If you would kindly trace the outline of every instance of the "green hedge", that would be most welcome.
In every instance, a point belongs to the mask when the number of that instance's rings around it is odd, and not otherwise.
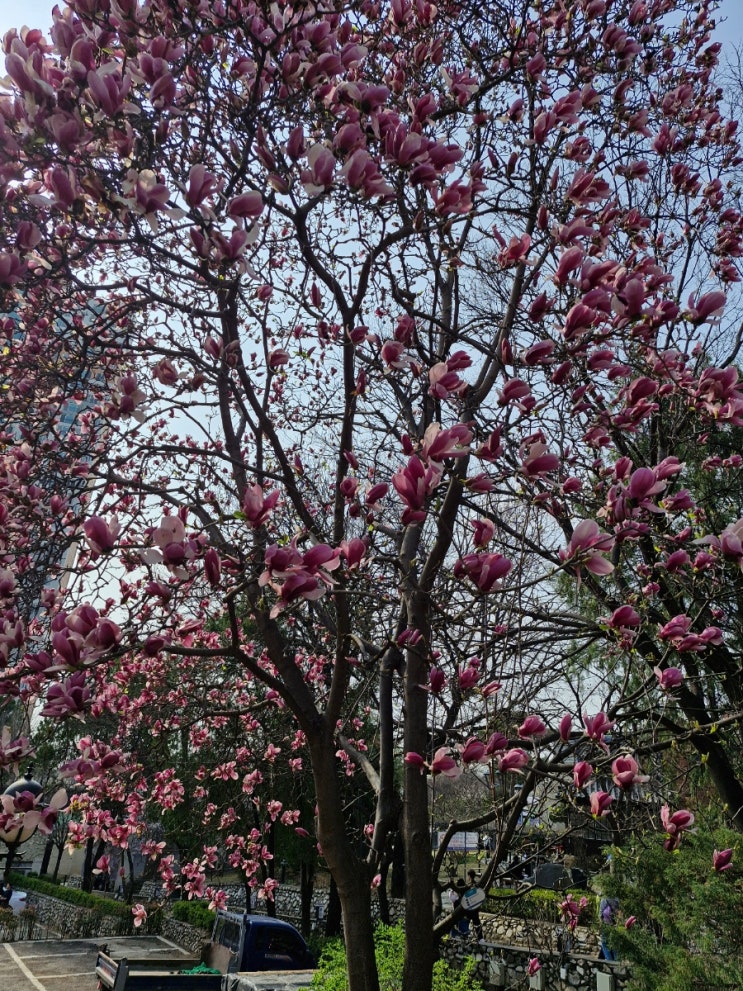
[[[502,916],[506,915],[522,919],[553,923],[562,922],[560,905],[570,893],[576,902],[580,903],[581,898],[586,898],[588,903],[581,913],[580,924],[591,926],[597,919],[597,896],[589,891],[572,891],[558,892],[550,890],[533,888],[514,898],[514,892],[509,889],[494,888],[489,890],[487,900],[483,910],[492,914]]]
[[[41,879],[11,872],[10,883],[14,889],[33,891],[88,910],[91,914],[91,924],[95,929],[95,918],[111,916],[121,920],[120,935],[132,934],[136,931],[133,924],[132,906],[115,900]],[[139,931],[150,935],[159,933],[162,922],[162,908],[155,904],[147,904],[148,916],[146,923]]]
[[[172,903],[171,910],[172,918],[176,920],[181,921],[198,928],[211,932],[214,922],[216,916],[215,912],[209,910],[203,902],[185,900]]]

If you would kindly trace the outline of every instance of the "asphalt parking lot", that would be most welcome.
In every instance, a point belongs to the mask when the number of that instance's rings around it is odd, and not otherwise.
[[[173,957],[181,955],[187,960],[192,956],[176,945],[159,937],[142,937],[110,938],[102,937],[94,940],[47,940],[5,943],[0,946],[0,990],[5,991],[96,991],[95,963],[98,947],[105,944],[111,956],[150,957]]]

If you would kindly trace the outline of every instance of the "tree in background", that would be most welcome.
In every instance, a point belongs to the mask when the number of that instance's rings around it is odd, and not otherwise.
[[[714,79],[713,4],[686,0],[458,3],[269,4],[235,0],[206,5],[186,0],[69,0],[50,31],[9,32],[4,41],[8,78],[0,102],[0,285],[7,313],[2,410],[3,692],[37,701],[44,718],[116,717],[125,727],[188,736],[188,756],[235,718],[249,735],[268,704],[291,713],[312,765],[317,821],[297,825],[313,835],[339,889],[351,991],[377,991],[370,896],[400,817],[406,876],[406,989],[430,991],[433,958],[428,777],[486,763],[493,799],[480,818],[498,837],[482,882],[491,881],[509,851],[531,796],[566,778],[574,795],[591,786],[590,815],[609,819],[614,797],[594,775],[611,776],[622,794],[644,778],[637,761],[675,735],[694,744],[736,827],[743,818],[743,793],[726,731],[739,720],[738,648],[723,589],[740,580],[741,524],[734,514],[710,527],[695,499],[675,443],[698,447],[741,423],[743,408],[733,332],[743,221],[727,178],[740,162],[734,123],[724,120]],[[115,746],[90,739],[74,772],[117,792],[128,812],[123,834],[140,827],[147,805],[175,806],[192,798],[172,765],[129,774]],[[46,583],[35,619],[22,612],[18,589],[52,534],[81,550],[69,584]],[[377,801],[365,846],[347,825],[343,780],[364,774]],[[557,601],[554,581],[565,572],[601,605],[600,621]],[[574,684],[575,660],[597,643],[612,653],[608,675]],[[225,838],[258,874],[267,846],[240,829]],[[235,789],[251,788],[239,751],[249,737],[235,743]],[[202,891],[207,852],[191,866],[191,892]],[[741,459],[731,455],[703,471],[737,474]],[[193,723],[185,711],[201,691],[206,704]],[[373,745],[365,738],[367,713],[375,715]],[[616,726],[643,727],[622,740]]]
[[[642,838],[622,849],[613,851],[613,872],[606,880],[607,891],[619,898],[624,922],[616,927],[610,938],[622,958],[632,962],[631,988],[641,991],[669,991],[700,986],[737,987],[743,974],[743,950],[739,923],[742,901],[740,869],[732,856],[738,852],[739,834],[709,822],[703,822],[695,833],[686,836],[678,846],[666,841],[667,848]]]

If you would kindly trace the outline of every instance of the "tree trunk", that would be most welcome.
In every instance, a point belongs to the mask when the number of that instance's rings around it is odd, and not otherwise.
[[[692,742],[698,752],[702,755],[711,780],[726,809],[731,825],[737,830],[743,833],[743,786],[734,769],[723,746],[716,741],[714,737],[706,735],[692,736]]]
[[[54,842],[51,834],[47,839],[45,845],[39,873],[42,877],[47,874],[51,857],[54,847]]]
[[[134,879],[134,865],[131,850],[127,845],[125,852],[126,859],[129,869],[129,878],[124,887],[124,899],[126,904],[131,904],[133,899]]]
[[[312,930],[312,903],[314,888],[314,862],[301,861],[300,866],[300,886],[301,920],[300,924],[302,933],[307,939],[310,935]]]
[[[58,845],[57,850],[57,855],[54,869],[52,877],[53,882],[57,882],[61,860],[64,850],[64,845]]]
[[[10,844],[6,844],[7,850],[4,872],[3,876],[5,881],[8,882],[10,872],[11,872],[13,861],[18,848],[17,844],[12,843]]]
[[[395,833],[392,857],[390,896],[393,898],[401,899],[405,897],[405,880],[404,847],[401,829]]]
[[[404,775],[405,785],[403,815],[403,831],[406,881],[405,888],[405,913],[406,947],[403,981],[404,991],[430,991],[434,958],[432,893],[431,888],[432,860],[428,803],[428,779],[415,765],[405,764]],[[404,751],[425,755],[428,749],[427,694],[419,688],[428,679],[428,667],[422,651],[414,648],[407,652],[405,676],[405,705],[406,709]],[[425,607],[420,594],[415,594],[408,615],[412,628],[425,630]]]
[[[380,883],[377,889],[377,893],[379,908],[379,920],[385,925],[390,925],[390,911],[389,900],[387,894],[387,879],[389,871],[389,863],[385,860],[380,867]]]
[[[371,914],[371,878],[368,866],[356,856],[346,833],[343,803],[339,784],[334,729],[327,730],[323,722],[308,738],[311,755],[317,806],[317,833],[320,846],[338,890],[342,913],[347,965],[348,991],[379,991],[373,935],[373,924]]]
[[[328,902],[325,923],[325,936],[329,938],[342,936],[342,910],[337,886],[331,874],[328,896]]]
[[[92,889],[92,872],[94,847],[95,841],[93,837],[89,837],[86,843],[85,851],[85,855],[82,872],[81,886],[82,890],[89,893]]]

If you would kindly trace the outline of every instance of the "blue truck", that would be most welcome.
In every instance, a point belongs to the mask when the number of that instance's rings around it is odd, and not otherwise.
[[[309,972],[314,966],[314,961],[305,941],[291,924],[271,917],[224,911],[218,911],[210,941],[205,945],[199,958],[139,959],[123,957],[116,960],[103,950],[99,950],[96,962],[96,974],[100,991],[218,991],[223,987],[224,975],[249,972],[286,971]],[[198,972],[200,962],[219,973]]]

